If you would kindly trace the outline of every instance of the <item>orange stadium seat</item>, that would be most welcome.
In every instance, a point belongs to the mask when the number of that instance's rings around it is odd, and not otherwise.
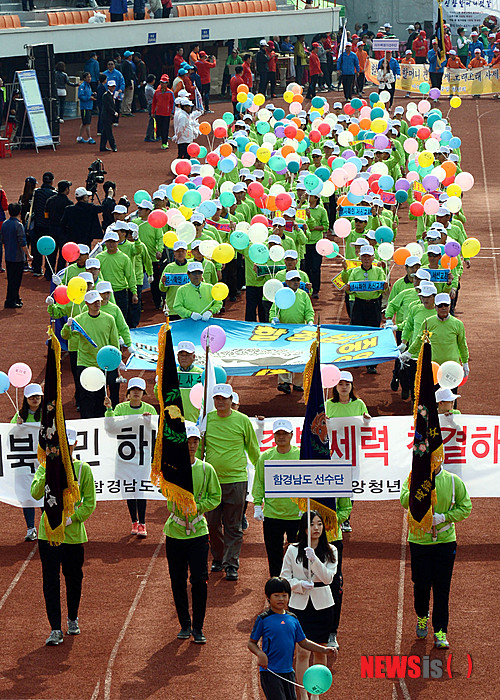
[[[256,10],[255,4],[255,0],[246,0],[245,4],[246,6],[246,8],[245,12],[255,12]]]
[[[193,6],[195,16],[204,16],[208,13],[206,4],[201,4],[201,3]]]
[[[277,11],[276,0],[270,0],[270,11]]]
[[[254,12],[261,12],[263,11],[262,7],[262,3],[261,0],[254,0]]]
[[[19,28],[21,27],[21,23],[20,19],[18,15],[12,15],[13,23],[13,27],[15,28]]]
[[[237,14],[239,11],[239,5],[238,1],[232,1],[229,3],[231,7],[231,14]]]
[[[194,16],[194,6],[190,4],[186,5],[185,4],[186,11],[186,15],[187,17],[191,17]]]
[[[237,4],[238,4],[238,13],[245,13],[247,10],[247,3],[243,0],[239,0]]]
[[[205,6],[207,10],[207,14],[210,15],[216,15],[217,13],[217,5],[213,3],[210,3]]]
[[[186,5],[178,5],[177,7],[177,11],[178,17],[185,17],[186,15]]]
[[[220,3],[221,9],[222,7],[222,12],[219,14],[231,14],[231,3],[229,2],[223,2],[225,3]]]

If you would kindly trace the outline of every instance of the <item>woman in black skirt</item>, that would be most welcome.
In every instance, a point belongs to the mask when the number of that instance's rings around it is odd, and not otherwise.
[[[311,547],[308,547],[308,531],[307,512],[303,515],[300,522],[298,543],[289,545],[284,558],[281,575],[290,582],[292,593],[288,609],[296,615],[307,638],[319,644],[326,645],[332,627],[334,602],[330,586],[337,569],[337,550],[328,543],[323,521],[318,512],[310,510]],[[302,684],[303,675],[309,665],[310,652],[297,647],[296,668],[297,682]],[[326,664],[326,654],[313,654],[313,664]],[[307,691],[301,690],[300,700],[308,700]]]

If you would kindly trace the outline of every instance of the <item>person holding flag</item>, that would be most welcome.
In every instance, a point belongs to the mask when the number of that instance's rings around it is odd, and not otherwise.
[[[409,533],[408,538],[410,549],[412,578],[414,590],[414,606],[417,617],[416,635],[418,639],[424,639],[428,632],[430,593],[433,592],[432,624],[434,631],[434,646],[439,649],[450,648],[447,637],[449,613],[449,594],[457,546],[456,539],[455,523],[466,519],[470,514],[472,506],[465,484],[459,477],[443,469],[444,451],[434,388],[431,360],[430,332],[425,331],[417,365],[417,374],[415,386],[414,420],[415,428],[412,464],[412,471],[403,484],[400,496],[401,505],[408,510]]]
[[[442,59],[442,53],[440,48],[438,39],[433,39],[431,48],[427,55],[429,63],[429,75],[431,86],[436,88],[441,89],[442,81],[444,72],[444,68],[446,63],[445,58],[445,54]],[[437,102],[436,98],[433,102]]]

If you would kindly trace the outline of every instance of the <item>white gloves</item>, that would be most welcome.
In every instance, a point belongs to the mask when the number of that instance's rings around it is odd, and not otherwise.
[[[445,522],[446,519],[444,514],[438,513],[434,513],[433,516],[432,522],[433,526],[436,526],[441,524]]]
[[[128,347],[129,352],[131,353],[135,353],[136,349],[134,344],[132,342]]]
[[[305,592],[309,591],[314,588],[314,582],[305,580],[300,582],[303,590]]]
[[[206,311],[201,315],[202,320],[206,322],[210,320],[210,319],[213,315],[211,311]]]
[[[47,305],[51,305],[55,303],[55,302],[54,298],[50,295],[48,297],[47,295],[45,302]]]
[[[127,371],[127,368],[124,362],[122,361],[121,361],[119,366],[118,369],[122,371]]]
[[[309,321],[307,325],[312,326],[314,325],[314,322],[313,321]]]
[[[308,560],[312,562],[316,560],[317,558],[313,548],[311,547],[306,547],[304,551],[306,556]]]
[[[133,232],[132,230],[132,238],[134,241],[138,240],[139,236],[138,233],[139,232],[134,230]]]
[[[202,315],[198,313],[194,312],[191,315],[191,319],[195,321],[198,321],[202,319]]]
[[[393,328],[394,326],[393,320],[391,319],[387,319],[385,323],[384,328]]]
[[[55,273],[52,277],[52,281],[55,286],[59,286],[62,282],[61,278],[57,275]]]
[[[272,324],[276,324],[280,322],[279,317],[274,317],[271,322]]]
[[[362,417],[363,421],[365,425],[369,424],[370,420],[371,422],[371,417],[369,414],[365,413],[364,413]]]
[[[463,363],[464,376],[467,377],[469,374],[470,373],[469,366],[468,362],[464,362],[466,363]]]
[[[406,344],[407,343],[403,342],[397,347],[397,350],[401,353],[403,353],[406,349]]]
[[[71,517],[68,517],[65,523],[66,528],[67,527],[72,524],[72,520]]]
[[[408,363],[412,358],[411,354],[407,351],[405,352],[404,352],[399,355],[399,359],[402,365],[404,365]]]
[[[69,317],[67,321],[67,324],[71,331],[73,328],[73,318],[71,317]]]
[[[263,510],[262,506],[255,505],[254,508],[254,519],[258,521],[263,522],[264,518]]]
[[[149,283],[151,284],[154,280],[154,275],[150,275],[149,277],[148,275],[148,279],[147,277]]]

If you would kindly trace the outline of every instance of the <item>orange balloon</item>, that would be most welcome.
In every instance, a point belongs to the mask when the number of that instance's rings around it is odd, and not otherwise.
[[[458,258],[456,257],[449,257],[448,255],[444,254],[443,254],[440,260],[440,264],[443,268],[448,269],[453,269],[457,266],[458,262]]]
[[[367,118],[364,118],[359,121],[359,127],[364,130],[369,130],[371,125],[371,119]]]
[[[294,148],[290,145],[286,145],[281,148],[281,154],[285,159],[286,157],[286,156],[294,152]]]
[[[349,200],[348,199],[346,195],[342,195],[344,196],[339,197],[337,201],[338,206],[350,206]]]
[[[432,372],[433,376],[434,384],[438,384],[437,373],[439,369],[440,365],[437,362],[433,361],[431,362],[432,368]]]
[[[439,166],[441,167],[445,170],[447,177],[452,177],[456,174],[457,167],[455,163],[451,161],[445,161]]]
[[[276,211],[277,209],[276,201],[276,197],[274,196],[268,196],[266,199],[266,208],[271,211]]]
[[[220,152],[221,156],[225,157],[230,156],[233,151],[231,144],[227,143],[223,143],[220,147]]]
[[[303,95],[299,94],[295,94],[293,98],[293,102],[297,102],[301,104],[302,103],[304,99]]]
[[[421,203],[423,204],[429,199],[434,199],[433,195],[429,193],[425,193],[427,194],[422,195],[421,199]]]
[[[292,89],[291,89],[294,94],[298,94],[302,93],[303,87],[300,85],[295,83],[292,87]]]
[[[355,137],[359,133],[360,129],[359,125],[355,124],[350,124],[348,128],[348,132],[349,130]]]
[[[301,126],[301,122],[299,118],[297,117],[293,117],[290,121],[294,123],[297,127],[298,128],[302,127]]]
[[[237,89],[237,93],[245,92],[247,95],[249,91],[249,87],[245,84],[240,84]]]
[[[303,140],[305,136],[305,133],[302,129],[298,129],[295,137],[298,141],[302,141]]]
[[[211,127],[210,123],[206,122],[202,122],[199,126],[200,133],[204,135],[208,135],[211,131]]]
[[[403,247],[396,250],[393,255],[394,262],[398,265],[405,265],[406,260],[411,254],[408,249]]]

